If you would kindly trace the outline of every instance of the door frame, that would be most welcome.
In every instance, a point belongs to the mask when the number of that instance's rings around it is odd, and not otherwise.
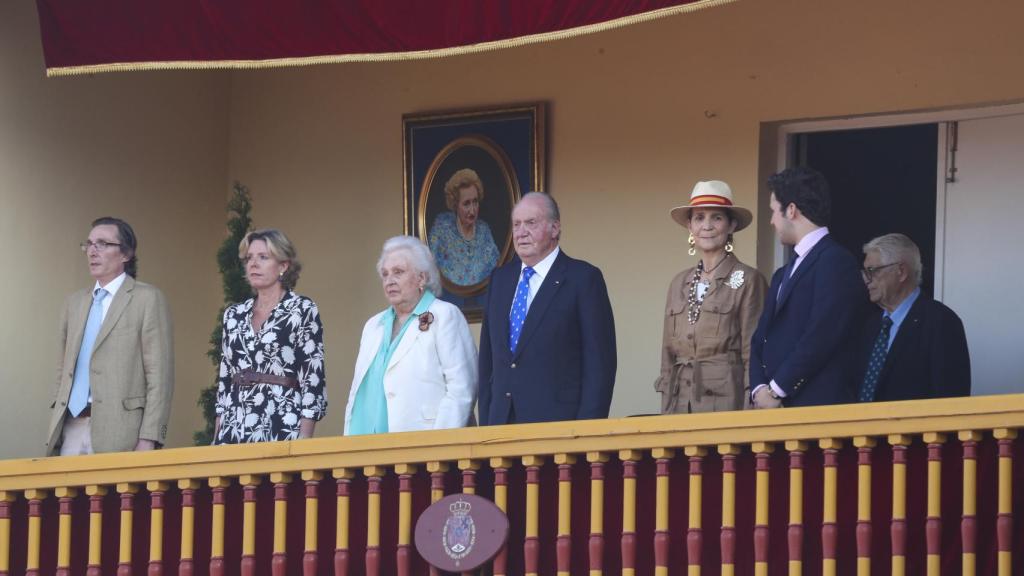
[[[776,124],[774,172],[778,172],[792,165],[796,155],[795,136],[808,133],[891,127],[918,124],[939,124],[937,151],[935,264],[934,269],[934,297],[939,300],[943,298],[944,284],[944,271],[946,204],[946,175],[949,163],[948,145],[952,124],[959,121],[1019,115],[1024,114],[1024,103],[1005,104],[931,111],[836,117],[820,119],[787,121]],[[775,234],[771,234],[774,243],[772,270],[785,265],[785,250]],[[759,205],[767,205],[767,200],[761,200]],[[766,218],[759,218],[760,223],[766,223]],[[762,182],[768,175],[762,174]]]

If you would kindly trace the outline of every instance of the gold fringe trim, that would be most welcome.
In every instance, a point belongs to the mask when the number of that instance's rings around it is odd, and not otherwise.
[[[418,51],[360,54],[330,55],[259,60],[178,61],[114,63],[106,64],[47,68],[47,77],[59,77],[114,72],[129,72],[159,70],[248,70],[360,62],[396,62],[444,58],[499,50],[568,39],[643,23],[671,16],[689,13],[732,3],[740,0],[702,0],[688,4],[664,8],[594,24],[574,28],[464,46]]]

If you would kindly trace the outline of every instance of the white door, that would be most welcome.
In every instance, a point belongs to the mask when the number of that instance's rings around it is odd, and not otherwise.
[[[936,295],[962,318],[965,325],[971,357],[973,395],[1024,392],[1024,227],[1024,115],[959,121],[956,156],[947,156],[947,163],[956,167],[956,181],[945,185],[945,211],[940,198],[937,249],[941,249],[943,260],[937,267]]]

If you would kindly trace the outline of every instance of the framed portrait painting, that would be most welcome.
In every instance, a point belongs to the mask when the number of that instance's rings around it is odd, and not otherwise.
[[[403,115],[404,203],[405,233],[423,239],[431,249],[441,273],[443,288],[442,299],[458,305],[471,322],[481,321],[491,272],[512,258],[511,210],[522,195],[531,191],[544,191],[544,107],[542,102],[517,106],[437,113]]]

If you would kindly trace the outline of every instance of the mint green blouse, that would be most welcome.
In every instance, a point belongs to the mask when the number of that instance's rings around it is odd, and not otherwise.
[[[436,298],[431,291],[426,290],[413,311],[403,324],[396,338],[392,342],[391,337],[396,316],[393,307],[389,307],[383,314],[380,321],[383,333],[381,344],[359,388],[352,408],[348,434],[353,435],[384,433],[389,432],[387,405],[384,387],[384,377],[391,358],[411,322],[425,312]]]

